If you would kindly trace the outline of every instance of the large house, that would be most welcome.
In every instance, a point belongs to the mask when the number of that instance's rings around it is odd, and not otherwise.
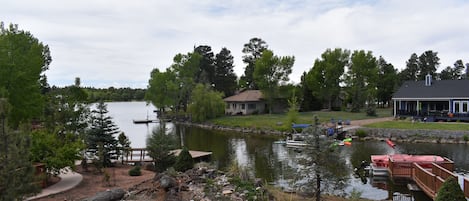
[[[421,81],[406,81],[403,84],[393,96],[394,110],[393,112],[395,117],[404,116],[409,116],[424,119],[428,121],[455,121],[459,120],[464,121],[469,121],[469,80],[432,80],[432,75],[427,75],[425,80]]]
[[[263,113],[265,110],[265,106],[266,102],[263,98],[261,90],[245,90],[235,95],[228,97],[224,99],[225,103],[226,103],[225,114],[232,115],[244,115],[256,113]]]

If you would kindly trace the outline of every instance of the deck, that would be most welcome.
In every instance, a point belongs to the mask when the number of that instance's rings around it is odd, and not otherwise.
[[[454,169],[454,163],[450,159],[443,157],[444,160],[440,160],[432,162],[422,163],[416,163],[412,161],[398,160],[389,159],[389,169],[388,169],[391,179],[407,179],[411,180],[428,196],[434,200],[436,197],[438,191],[446,179],[450,177],[458,178],[457,174],[453,173]],[[464,178],[463,189],[462,189],[466,197],[469,197],[469,182],[468,178]]]
[[[147,162],[153,162],[154,160],[148,155],[148,151],[144,148],[132,148],[127,155],[124,156],[124,160],[122,160],[126,163]],[[199,161],[206,161],[210,160],[210,159],[212,152],[199,151],[193,150],[189,150],[189,152],[194,160]],[[176,156],[180,155],[181,149],[177,149],[170,151]]]

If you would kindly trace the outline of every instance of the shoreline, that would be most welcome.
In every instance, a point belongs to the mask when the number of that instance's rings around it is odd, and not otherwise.
[[[437,130],[424,130],[402,129],[376,128],[370,128],[364,127],[360,126],[345,126],[344,128],[352,138],[364,141],[383,141],[387,139],[397,142],[421,143],[450,144],[469,144],[469,131],[459,131]],[[194,126],[205,129],[236,132],[244,134],[251,134],[270,135],[282,137],[292,133],[275,130],[263,130],[248,128],[236,127],[232,127],[203,123],[186,122],[175,122],[173,123],[190,126]],[[366,136],[360,138],[354,134],[358,130],[363,130],[366,132]]]

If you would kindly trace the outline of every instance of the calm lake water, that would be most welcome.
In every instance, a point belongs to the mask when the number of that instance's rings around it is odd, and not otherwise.
[[[219,169],[226,169],[234,161],[250,170],[257,178],[261,178],[276,185],[289,188],[302,181],[304,177],[300,177],[296,170],[303,167],[299,161],[306,153],[274,143],[277,139],[272,137],[207,130],[191,127],[177,126],[170,123],[166,125],[172,134],[177,136],[182,144],[192,150],[213,151],[212,161]],[[398,143],[396,149],[392,149],[384,142],[368,141],[370,142],[353,142],[352,146],[339,147],[340,155],[345,164],[346,178],[344,188],[337,190],[333,193],[349,193],[355,189],[362,193],[362,197],[375,200],[391,199],[396,196],[410,196],[411,194],[404,185],[396,185],[386,179],[378,178],[361,178],[354,176],[353,169],[359,165],[361,161],[370,159],[370,155],[377,154],[403,153],[410,154],[433,154],[448,157],[455,162],[456,171],[462,175],[469,175],[469,152],[469,146],[458,144],[420,144]],[[141,124],[134,124],[132,120],[145,119],[156,119],[153,106],[142,102],[113,102],[107,103],[110,117],[111,115],[114,121],[129,138],[133,148],[145,147],[146,138],[151,134],[152,130],[158,127],[159,123]],[[422,193],[413,193],[414,201],[425,201],[430,200]]]

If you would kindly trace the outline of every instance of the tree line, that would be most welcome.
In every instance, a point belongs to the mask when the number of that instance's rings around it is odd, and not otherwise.
[[[127,87],[123,88],[107,87],[109,88],[82,87],[87,94],[88,98],[88,102],[93,103],[99,102],[101,100],[108,102],[115,102],[136,101],[143,101],[146,93],[146,89],[132,88]],[[69,90],[70,86],[60,87],[53,86],[47,89],[56,93],[62,93]],[[80,78],[75,78],[78,79]]]
[[[293,95],[299,103],[301,111],[308,111],[324,109],[335,110],[347,110],[353,112],[359,112],[364,109],[370,115],[374,115],[376,107],[389,106],[393,94],[402,83],[407,80],[423,80],[426,74],[430,74],[437,80],[449,80],[466,79],[469,65],[461,60],[457,60],[453,67],[449,66],[437,73],[440,64],[437,52],[430,50],[426,51],[419,56],[414,52],[406,63],[406,67],[400,71],[385,60],[383,56],[376,57],[372,51],[360,50],[351,50],[339,48],[327,49],[313,62],[313,66],[301,76],[301,82],[295,85],[288,82],[295,60],[294,56],[277,56],[269,48],[266,42],[259,38],[252,38],[244,46],[243,50],[244,74],[238,78],[233,70],[233,57],[230,51],[225,47],[217,54],[213,53],[211,47],[207,45],[195,46],[193,51],[186,54],[177,54],[173,60],[173,64],[164,71],[156,68],[152,71],[145,99],[150,102],[163,112],[167,110],[179,112],[187,112],[188,105],[193,104],[200,105],[191,114],[200,113],[196,116],[207,116],[209,112],[210,102],[222,102],[220,98],[212,100],[208,97],[201,100],[195,98],[194,90],[197,84],[204,85],[206,89],[221,93],[222,98],[233,95],[237,92],[248,89],[261,90],[269,106],[268,111],[272,113],[272,107],[279,98],[291,99]],[[220,116],[223,112],[208,115],[211,116]],[[197,118],[197,120],[205,120],[206,118]],[[213,111],[224,111],[221,108]]]

